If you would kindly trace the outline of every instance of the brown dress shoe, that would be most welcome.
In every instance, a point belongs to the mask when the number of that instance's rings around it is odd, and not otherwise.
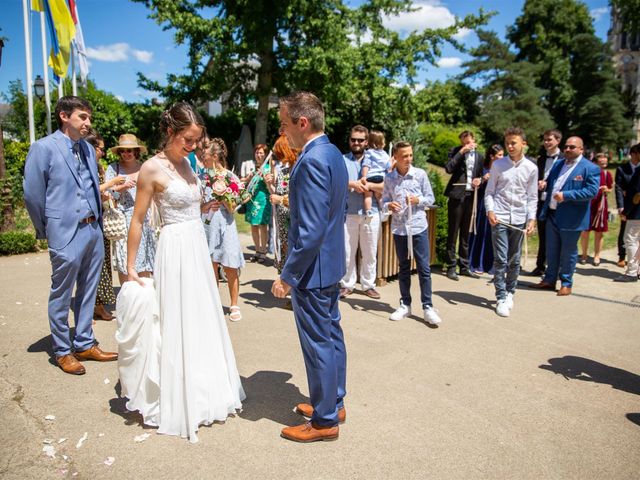
[[[553,291],[555,290],[555,286],[546,282],[542,281],[536,284],[530,285],[530,288],[534,289],[545,290],[549,290]]]
[[[297,413],[308,418],[312,417],[314,410],[312,405],[307,403],[301,403],[296,406],[295,411]],[[343,407],[338,409],[338,420],[341,425],[346,421],[346,409]]]
[[[327,426],[327,427],[316,425],[311,422],[307,422],[303,424],[296,426],[284,428],[281,432],[282,437],[290,440],[302,443],[306,443],[318,441],[327,441],[336,440],[339,435],[339,426]]]
[[[622,260],[619,260],[616,264],[617,266],[622,268],[626,267],[626,262],[623,258]]]
[[[104,362],[109,361],[114,361],[118,359],[118,353],[114,352],[105,352],[100,349],[98,345],[95,345],[90,348],[81,352],[75,352],[75,357],[79,360],[91,360]]]
[[[84,366],[71,354],[67,354],[59,357],[56,357],[56,361],[58,365],[65,373],[77,375],[82,375],[86,373]]]
[[[559,288],[561,289],[557,292],[557,296],[566,296],[571,295],[572,291],[571,287],[562,286],[564,287]]]
[[[363,292],[364,294],[370,298],[375,299],[380,299],[381,297],[381,295],[373,288],[372,288]]]

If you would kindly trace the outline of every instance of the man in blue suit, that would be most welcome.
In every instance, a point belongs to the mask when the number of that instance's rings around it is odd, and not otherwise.
[[[557,296],[566,296],[572,293],[573,277],[578,256],[577,243],[581,232],[589,229],[590,201],[598,193],[600,181],[600,172],[598,167],[582,156],[584,147],[582,139],[578,137],[569,137],[564,148],[564,160],[558,161],[553,165],[548,177],[545,188],[547,195],[539,215],[540,220],[546,221],[546,241],[547,269],[541,282],[532,286],[532,288],[547,290],[555,290],[556,280],[560,278],[561,286]]]
[[[280,276],[273,284],[272,293],[282,299],[291,290],[292,303],[307,373],[311,404],[299,404],[296,409],[301,414],[312,418],[308,423],[283,429],[281,435],[285,438],[300,442],[337,439],[339,434],[338,424],[346,419],[344,405],[346,370],[346,351],[340,321],[338,283],[345,273],[345,246],[344,229],[348,181],[348,173],[341,153],[324,134],[324,109],[318,98],[309,92],[296,92],[280,99],[280,113],[281,128],[293,148],[300,148],[302,152],[291,173],[289,186],[290,224],[288,241],[289,249],[287,259]]]
[[[54,353],[57,363],[64,372],[78,375],[85,374],[85,368],[78,360],[112,361],[117,359],[117,353],[104,352],[96,345],[92,325],[94,304],[104,255],[103,238],[101,227],[102,210],[96,159],[93,147],[83,140],[91,125],[92,108],[86,100],[73,96],[59,98],[54,113],[60,129],[31,145],[26,160],[24,178],[24,200],[39,239],[47,238],[52,269],[52,283],[49,300],[48,311]],[[75,328],[73,342],[70,338],[68,315],[70,306],[74,312]],[[74,286],[76,287],[73,305],[71,303]]]

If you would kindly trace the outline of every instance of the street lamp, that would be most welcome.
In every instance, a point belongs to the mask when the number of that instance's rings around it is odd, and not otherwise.
[[[33,86],[35,96],[41,101],[45,94],[45,85],[44,81],[40,75],[37,75],[34,81]]]

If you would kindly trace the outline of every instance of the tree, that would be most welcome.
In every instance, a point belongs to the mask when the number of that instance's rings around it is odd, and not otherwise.
[[[575,0],[526,0],[522,14],[516,20],[515,25],[509,28],[507,37],[518,50],[516,57],[518,61],[525,60],[541,67],[535,78],[536,86],[547,91],[543,100],[545,105],[554,118],[557,127],[564,132],[570,126],[575,112],[576,98],[585,98],[573,89],[571,58],[585,47],[574,40],[577,35],[586,34],[595,35],[587,5]]]
[[[532,136],[539,135],[554,124],[549,112],[540,103],[540,98],[544,98],[547,92],[535,86],[533,82],[540,68],[526,61],[516,61],[516,56],[506,43],[500,41],[494,32],[479,30],[478,35],[480,44],[469,52],[475,58],[463,64],[466,69],[462,76],[466,78],[480,79],[485,84],[479,89],[481,112],[476,121],[488,139],[495,142],[501,141],[505,129],[512,126],[519,126]]]
[[[632,122],[626,107],[622,102],[620,81],[616,79],[609,47],[593,35],[583,34],[576,37],[575,41],[584,46],[572,57],[572,66],[575,72],[572,78],[573,89],[585,100],[576,105],[573,132],[582,137],[586,144],[592,148],[615,147],[625,145],[630,139],[632,135]]]
[[[356,121],[387,130],[393,121],[401,121],[412,114],[407,108],[411,88],[397,88],[398,83],[412,83],[421,62],[435,62],[441,43],[446,42],[459,46],[453,37],[461,27],[475,28],[489,18],[481,10],[477,16],[469,15],[448,28],[413,32],[403,37],[383,26],[383,16],[407,12],[412,6],[411,0],[368,0],[356,7],[349,7],[344,0],[269,0],[258,2],[243,0],[132,0],[144,4],[153,12],[149,15],[166,29],[176,29],[175,41],[189,44],[189,73],[185,75],[170,74],[164,86],[139,74],[139,86],[159,93],[170,101],[181,99],[197,102],[222,97],[232,106],[242,106],[256,100],[257,110],[255,142],[265,142],[269,97],[296,89],[306,89],[314,92],[326,103],[328,130],[340,126],[343,121]]]
[[[609,0],[612,7],[616,9],[622,21],[622,27],[624,31],[631,34],[636,33],[640,33],[640,15],[637,13],[640,12],[640,0]]]
[[[470,123],[479,112],[477,101],[478,93],[472,88],[457,79],[451,79],[444,82],[437,81],[428,84],[414,96],[418,121],[454,125],[464,123]]]

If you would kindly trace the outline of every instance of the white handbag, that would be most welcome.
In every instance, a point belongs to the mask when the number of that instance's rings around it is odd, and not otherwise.
[[[104,235],[108,240],[115,241],[125,239],[127,235],[127,228],[125,214],[116,208],[112,198],[109,198],[109,208],[105,209],[103,216],[103,231]]]

